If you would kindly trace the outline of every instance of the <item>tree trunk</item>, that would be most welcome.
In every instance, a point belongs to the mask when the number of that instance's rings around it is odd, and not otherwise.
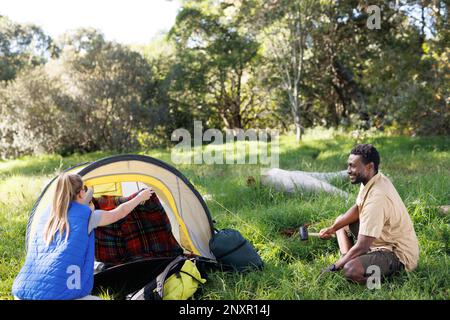
[[[290,96],[291,107],[292,115],[294,119],[294,123],[296,130],[296,140],[297,142],[301,141],[301,127],[299,111],[300,109],[297,88],[293,89],[294,94]]]
[[[233,130],[234,129],[238,128],[241,129],[242,127],[242,121],[241,116],[239,112],[239,110],[235,110],[231,116],[230,122]]]
[[[298,99],[294,97],[293,101],[293,105],[291,106],[293,115],[295,128],[296,132],[296,141],[299,142],[301,141],[302,136],[301,132],[301,128],[302,128],[300,120],[299,111]]]
[[[301,126],[299,121],[299,117],[296,117],[295,121],[296,133],[296,139],[299,143],[300,142],[302,137],[301,130]]]

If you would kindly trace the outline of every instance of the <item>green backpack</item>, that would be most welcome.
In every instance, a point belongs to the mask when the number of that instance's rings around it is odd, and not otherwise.
[[[239,231],[232,229],[224,229],[220,230],[215,230],[215,232],[209,243],[211,251],[221,265],[226,269],[230,269],[241,272],[257,269],[263,269],[264,264],[259,255],[250,242],[249,242],[243,237]]]

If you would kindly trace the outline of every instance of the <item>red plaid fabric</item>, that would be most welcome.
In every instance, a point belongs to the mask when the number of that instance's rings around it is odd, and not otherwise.
[[[129,215],[113,224],[106,226],[95,228],[96,244],[95,250],[96,260],[110,265],[115,265],[150,257],[170,257],[180,255],[183,251],[172,234],[170,222],[156,194],[153,194],[150,199],[143,204],[136,207]],[[107,210],[112,210],[122,203],[134,198],[137,194],[137,192],[129,197],[105,196],[98,198],[94,198],[93,202],[96,209]]]

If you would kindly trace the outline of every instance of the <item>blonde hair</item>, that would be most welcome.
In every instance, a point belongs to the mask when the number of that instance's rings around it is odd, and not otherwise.
[[[66,233],[65,241],[68,239],[70,228],[68,220],[68,211],[70,202],[75,200],[78,194],[81,190],[83,186],[82,177],[76,174],[61,173],[56,180],[56,190],[54,195],[49,219],[44,230],[44,240],[48,246],[52,242],[57,231],[59,231],[61,238],[64,232]]]

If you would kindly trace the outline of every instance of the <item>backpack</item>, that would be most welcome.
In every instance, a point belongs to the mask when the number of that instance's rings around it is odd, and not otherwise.
[[[223,229],[221,230],[215,230],[215,233],[209,243],[210,249],[217,260],[225,269],[229,268],[240,272],[253,269],[262,269],[264,265],[262,260],[252,245],[243,237],[239,231],[231,229]]]
[[[207,281],[202,277],[197,267],[196,266],[195,259],[189,259],[184,256],[178,256],[152,281],[143,288],[127,297],[130,300],[186,300],[193,296],[199,287]]]

